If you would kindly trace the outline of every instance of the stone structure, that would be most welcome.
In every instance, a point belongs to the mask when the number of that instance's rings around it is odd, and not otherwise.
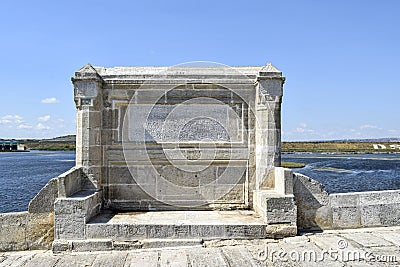
[[[80,182],[80,192],[58,199],[55,204],[55,243],[62,250],[70,240],[112,238],[112,232],[126,231],[112,223],[112,218],[105,219],[100,209],[112,211],[114,215],[123,211],[180,211],[211,210],[224,217],[223,211],[230,210],[236,211],[237,220],[233,226],[220,223],[201,228],[193,221],[185,228],[170,229],[160,224],[158,231],[143,227],[143,233],[132,235],[136,238],[171,238],[194,237],[198,238],[259,237],[296,234],[296,208],[293,195],[292,172],[280,168],[281,131],[280,112],[284,79],[281,72],[269,63],[263,67],[237,67],[193,65],[184,65],[170,68],[164,67],[122,67],[110,68],[86,66],[76,72],[73,80],[77,113],[77,155],[76,164],[84,175]],[[255,225],[244,223],[240,218],[240,210],[249,210],[248,216],[254,216]],[[129,234],[119,234],[122,240],[133,239]],[[97,226],[89,223],[98,222]]]
[[[151,67],[94,68],[88,65],[78,71],[73,79],[77,112],[77,165],[83,168],[89,179],[88,188],[102,190],[104,200],[108,207],[121,210],[135,210],[168,209],[168,203],[174,209],[178,206],[197,206],[201,204],[217,204],[243,208],[253,206],[253,191],[273,187],[268,180],[272,168],[280,165],[280,109],[284,79],[276,68],[269,64],[265,67],[192,67],[180,66],[171,68]],[[208,193],[212,191],[227,191],[224,200]],[[232,173],[240,173],[239,177],[231,178]],[[161,191],[154,192],[155,185],[160,187]],[[187,197],[175,198],[183,192]],[[185,187],[185,191],[179,192],[180,187]],[[197,187],[201,189],[193,190],[186,190]],[[213,184],[217,180],[224,183]]]

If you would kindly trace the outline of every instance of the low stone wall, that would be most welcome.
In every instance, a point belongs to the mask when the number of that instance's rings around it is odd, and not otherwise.
[[[7,213],[0,214],[0,251],[24,250],[28,249],[26,241],[26,229],[28,214],[28,212],[13,212]]]
[[[28,207],[28,211],[22,212],[0,213],[0,251],[26,250],[43,249],[50,249],[54,238],[54,202],[59,197],[65,197],[80,190],[81,184],[84,177],[80,168],[74,168],[62,174],[56,178],[51,179],[30,202]]]
[[[0,251],[26,250],[45,249],[50,249],[54,233],[54,217],[53,213],[32,214],[26,211],[27,212],[13,212],[0,214]]]
[[[365,227],[388,226],[395,226],[400,225],[400,190],[388,190],[384,191],[377,191],[365,192],[347,193],[333,194],[329,196],[332,213],[332,228],[336,229],[341,228],[354,228]]]
[[[296,173],[294,175],[294,191],[295,199],[298,211],[297,216],[297,227],[304,230],[338,229],[351,228],[388,226],[396,226],[400,225],[400,190],[371,191],[365,192],[343,193],[328,195],[323,185],[316,181],[306,176]]]
[[[400,190],[347,193],[333,194],[329,195],[320,183],[306,176],[295,173],[293,177],[293,193],[297,207],[297,225],[299,229],[313,230],[389,226],[400,225]],[[57,198],[61,201],[67,201],[63,198],[75,195],[71,199],[86,201],[85,197],[75,192],[91,192],[87,191],[80,191],[86,178],[80,168],[75,168],[49,181],[30,203],[27,212],[16,212],[0,214],[0,251],[44,249],[50,249],[54,238],[54,203]],[[99,210],[99,193],[94,192],[94,197],[95,204],[87,204],[94,209],[86,209],[89,213],[81,218],[90,217]]]
[[[316,181],[302,174],[294,173],[293,178],[293,194],[294,194],[297,207],[297,224],[298,228],[303,229],[321,230],[322,229],[331,229],[332,223],[332,217],[329,205],[329,196],[323,185]]]

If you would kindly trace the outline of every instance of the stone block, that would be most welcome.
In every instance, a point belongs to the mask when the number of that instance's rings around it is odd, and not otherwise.
[[[212,187],[214,190],[214,195],[212,200],[215,200],[216,203],[240,203],[244,204],[245,202],[245,188],[244,184],[217,184]]]
[[[359,204],[360,206],[379,205],[386,205],[390,203],[399,207],[400,205],[400,190],[383,190],[385,191],[381,191],[363,192],[359,193]]]
[[[107,187],[108,189],[108,198],[112,201],[118,200],[121,201],[129,201],[136,200],[140,201],[145,200],[149,200],[153,199],[153,197],[149,195],[146,191],[144,191],[142,187],[136,184],[111,184]],[[151,187],[147,188],[151,191],[152,195],[155,196],[156,195],[155,188]]]
[[[247,166],[220,166],[217,173],[218,175],[217,183],[220,184],[243,184],[246,182],[247,176]]]
[[[386,203],[388,204],[367,205],[361,206],[360,209],[361,223],[363,227],[384,226],[395,226],[399,225],[400,215],[400,205],[395,203]]]
[[[125,235],[125,232],[121,231],[120,228],[121,226],[117,224],[116,225],[103,223],[90,223],[90,222],[86,224],[86,228],[85,232],[86,234],[86,238],[91,239],[102,239],[110,237],[112,237],[117,240],[121,237]]]
[[[28,206],[28,211],[31,213],[48,213],[53,212],[54,208],[54,204],[55,200],[58,196],[58,180],[57,178],[53,178],[48,182],[30,202]]]
[[[101,205],[101,193],[93,190],[82,190],[73,195],[68,198],[58,198],[55,203],[54,207],[55,217],[55,239],[81,239],[85,238],[85,223],[88,221],[100,211]]]
[[[337,207],[332,207],[332,226],[335,228],[356,228],[361,226],[361,220],[360,211],[358,207],[356,206],[341,206]]]
[[[173,225],[149,225],[146,227],[147,233],[147,238],[157,238],[155,239],[164,238],[174,238],[175,236],[175,226]]]
[[[75,252],[90,251],[105,251],[112,250],[113,246],[113,243],[111,239],[99,239],[97,240],[73,240],[72,243],[71,251]]]
[[[82,172],[82,169],[80,168],[73,167],[73,168],[57,177],[57,181],[58,197],[63,198],[70,196],[74,194],[82,189],[82,183],[84,176]],[[55,200],[51,201],[53,207],[55,201]]]
[[[226,225],[225,228],[225,236],[228,238],[261,238],[265,237],[265,226],[263,225]]]
[[[317,230],[324,229],[332,229],[332,216],[331,207],[329,203],[329,196],[322,184],[306,176],[296,173],[295,172],[294,179],[294,187],[293,187],[297,209],[297,224],[300,229],[313,229]]]
[[[28,245],[26,241],[26,231],[28,216],[28,212],[13,212],[11,213],[4,213],[0,214],[0,251],[24,250],[28,249]]]
[[[225,229],[219,225],[191,225],[190,231],[190,236],[194,238],[212,238],[225,236]]]
[[[54,239],[64,239],[68,240],[75,239],[85,239],[85,224],[86,222],[85,217],[79,217],[69,214],[57,215],[55,217]]]
[[[29,213],[27,222],[26,233],[26,241],[28,245],[30,250],[45,249],[50,249],[54,238],[54,215],[53,211],[48,213]]]
[[[360,195],[356,193],[341,193],[337,194],[332,194],[329,196],[330,202],[330,204],[332,208],[349,207],[355,207],[359,206],[359,203]]]
[[[133,224],[129,224],[127,225],[120,225],[118,229],[118,235],[120,238],[127,239],[142,239],[147,237],[147,229],[146,225]]]
[[[119,125],[114,122],[118,122],[115,120],[118,119],[118,113],[116,109],[105,109],[103,110],[102,119],[102,129],[113,129],[117,127]]]
[[[255,196],[254,202],[255,206],[254,207],[256,211],[264,220],[268,224],[288,224],[296,226],[297,220],[297,207],[295,203],[293,195],[286,195],[278,194],[272,190],[260,190],[254,192]]]
[[[265,234],[267,238],[274,238],[274,239],[287,237],[292,236],[296,236],[297,232],[297,228],[295,225],[289,224],[275,224],[271,225],[268,225],[265,230]]]
[[[295,204],[294,197],[289,195],[279,197],[273,196],[269,197],[268,195],[265,200],[266,202],[266,210],[265,219],[266,223],[271,224],[285,223],[289,224],[296,225],[297,217],[297,209]]]
[[[113,250],[130,250],[141,249],[143,246],[142,242],[135,240],[133,241],[114,241],[113,244]]]
[[[136,177],[136,167],[132,166],[128,168],[128,166],[111,166],[107,168],[108,172],[107,176],[109,185],[110,184],[136,184],[136,182],[132,176],[131,171]]]
[[[58,239],[59,240],[54,240],[53,244],[52,245],[52,250],[54,254],[70,251],[71,251],[72,247],[72,243],[66,240],[62,240]]]
[[[110,146],[118,142],[119,138],[118,134],[118,130],[116,130],[104,129],[103,131],[102,129],[101,141],[102,139],[102,144],[105,146]]]
[[[290,169],[288,169],[280,167],[275,167],[274,170],[274,179],[275,177],[274,190],[279,194],[287,195],[289,194],[293,194],[293,171]]]

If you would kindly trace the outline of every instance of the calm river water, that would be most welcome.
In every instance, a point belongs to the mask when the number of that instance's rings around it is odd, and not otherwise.
[[[385,190],[400,189],[400,154],[343,154],[301,153],[299,154],[282,154],[282,161],[298,162],[307,164],[305,168],[298,169],[294,169],[294,171],[308,176],[322,183],[329,193],[338,193],[362,191],[370,191]]]
[[[68,170],[75,165],[75,151],[31,151],[29,152],[6,152],[0,153],[0,212],[22,211],[26,210],[29,202],[49,180]]]
[[[299,169],[295,169],[295,171],[306,175],[324,184],[330,193],[342,192],[365,191],[393,189],[400,189],[400,154],[359,154],[355,155],[341,154],[336,154],[332,155],[315,153],[311,154],[286,154],[282,155],[284,161],[300,162],[308,164],[305,168]],[[54,151],[32,151],[30,152],[0,153],[0,212],[22,211],[27,210],[28,203],[47,182],[49,179],[53,178],[66,171],[75,165],[75,152]]]

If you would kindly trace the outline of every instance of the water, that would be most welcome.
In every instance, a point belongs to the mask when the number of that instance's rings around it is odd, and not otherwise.
[[[0,153],[0,212],[26,211],[29,202],[49,180],[68,170],[75,165],[75,151],[32,151],[30,152],[14,152]]]
[[[308,176],[324,184],[329,193],[382,190],[400,189],[400,154],[336,154],[332,155],[317,153],[301,153],[299,154],[286,154],[282,155],[283,161],[288,161],[306,163],[307,167],[293,170]],[[75,165],[75,152],[71,151],[32,151],[26,152],[0,153],[0,212],[22,211],[26,210],[29,202],[49,180],[68,170]]]
[[[298,169],[294,169],[294,171],[308,176],[322,183],[329,193],[338,193],[364,191],[368,191],[389,190],[400,189],[400,154],[344,154],[300,153],[298,154],[282,154],[282,161],[298,162],[307,164],[305,168]]]

